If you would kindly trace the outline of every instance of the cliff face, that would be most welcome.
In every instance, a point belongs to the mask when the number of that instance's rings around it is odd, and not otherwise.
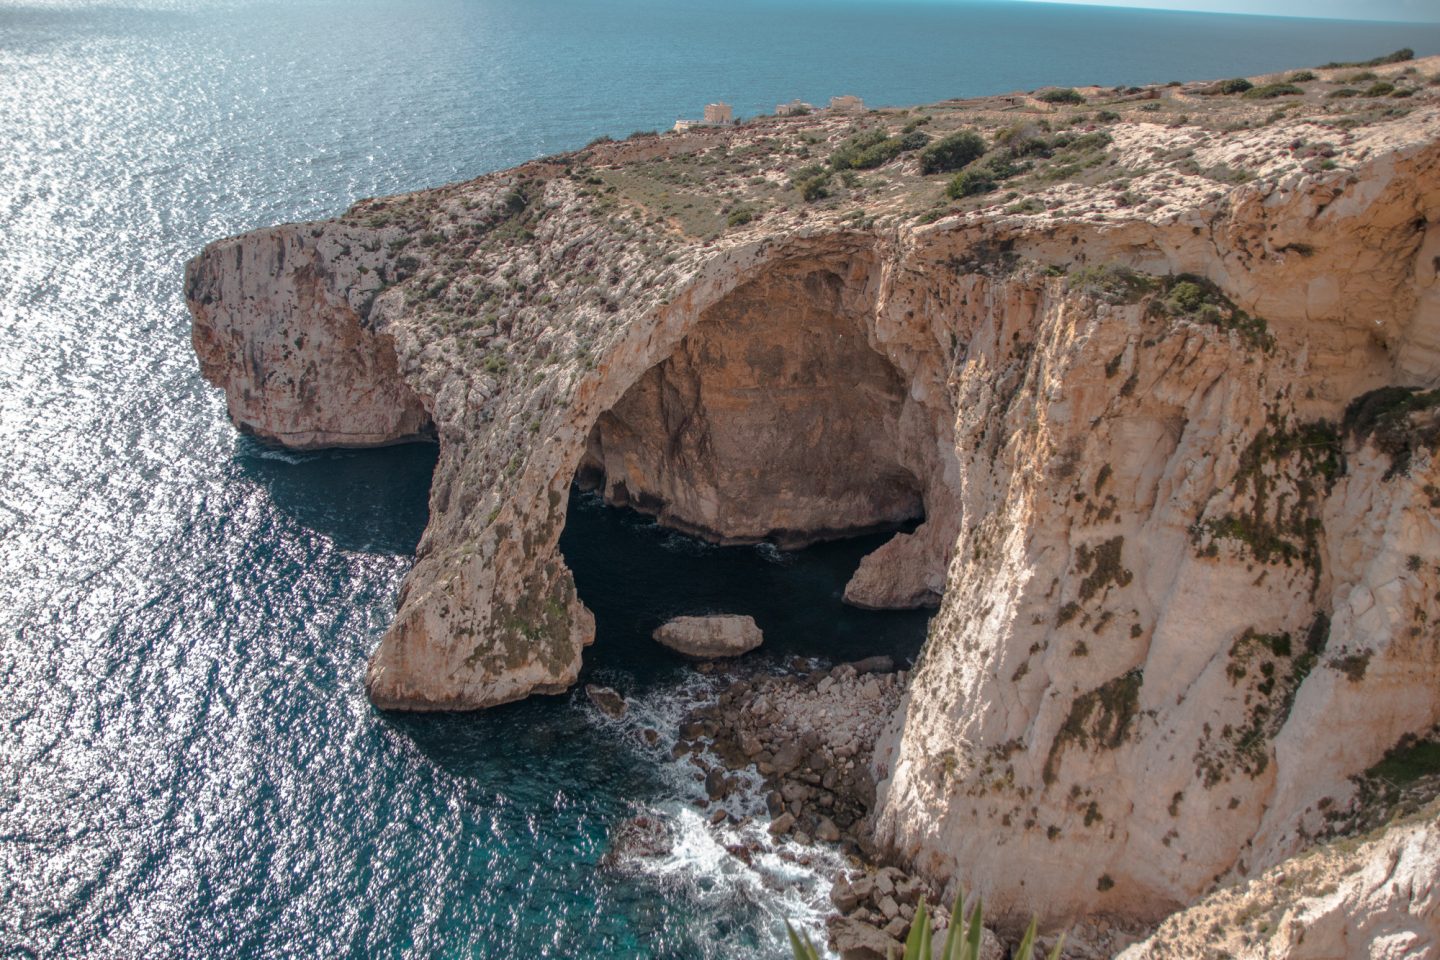
[[[1151,919],[1193,900],[1217,879],[1267,867],[1297,850],[1352,793],[1347,779],[1440,718],[1440,570],[1434,389],[1440,371],[1440,104],[1422,90],[1402,110],[1336,113],[1319,90],[1291,114],[1219,102],[1182,89],[1117,103],[1102,138],[1064,140],[1054,129],[1097,130],[1035,101],[1007,98],[862,119],[861,126],[981,127],[1023,174],[1012,202],[984,196],[915,216],[944,189],[907,154],[809,204],[794,189],[813,150],[843,148],[854,121],[829,116],[611,144],[437,191],[359,204],[338,221],[280,227],[213,244],[191,263],[186,281],[202,368],[243,428],[284,445],[378,444],[434,435],[440,443],[429,524],[393,624],[371,661],[366,688],[382,708],[475,709],[572,684],[594,627],[557,548],[572,479],[712,540],[799,543],[924,517],[863,562],[845,597],[875,607],[940,604],[924,653],[877,757],[877,839],[931,876],[960,879],[1003,913],[1063,918],[1097,910]],[[1040,151],[1013,145],[1039,117],[1049,128]]]

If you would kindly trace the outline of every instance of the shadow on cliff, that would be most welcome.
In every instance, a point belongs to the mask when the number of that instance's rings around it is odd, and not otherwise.
[[[343,550],[413,556],[428,519],[428,502],[431,480],[438,454],[438,445],[419,443],[364,450],[333,450],[299,453],[274,449],[245,436],[238,438],[235,448],[235,462],[242,476],[265,487],[277,509],[298,524],[328,538]]]

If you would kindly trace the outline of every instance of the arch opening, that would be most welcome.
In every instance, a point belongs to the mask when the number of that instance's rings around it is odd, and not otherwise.
[[[794,261],[767,270],[707,309],[667,357],[651,368],[596,420],[575,478],[582,489],[600,491],[606,503],[654,515],[661,524],[718,544],[772,543],[784,549],[910,525],[925,518],[925,470],[912,439],[917,419],[904,377],[867,339],[867,326],[873,305],[873,262],[861,254],[840,262]]]

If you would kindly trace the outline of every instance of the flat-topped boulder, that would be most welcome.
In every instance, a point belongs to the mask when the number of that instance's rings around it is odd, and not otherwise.
[[[708,616],[685,616],[672,619],[654,631],[653,638],[662,645],[686,657],[703,660],[738,656],[758,648],[764,640],[762,632],[752,617],[737,615],[712,615]]]

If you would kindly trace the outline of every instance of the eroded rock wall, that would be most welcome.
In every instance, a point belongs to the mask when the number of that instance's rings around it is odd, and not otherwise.
[[[186,295],[194,317],[192,340],[205,379],[225,390],[229,416],[237,426],[263,440],[295,449],[373,446],[432,438],[431,419],[420,397],[400,375],[392,339],[367,321],[374,299],[384,284],[383,272],[389,259],[383,245],[394,238],[380,231],[329,224],[300,224],[262,230],[214,244],[186,270]]]
[[[1161,272],[1209,275],[1267,326],[1171,316],[1151,296],[1046,278],[1043,270],[988,278],[970,271],[951,283],[950,309],[925,307],[955,332],[953,391],[961,479],[960,524],[943,605],[883,757],[878,834],[904,860],[979,887],[999,912],[1062,919],[1098,909],[1154,919],[1191,900],[1217,879],[1278,863],[1320,826],[1324,809],[1349,795],[1348,776],[1377,761],[1403,732],[1427,728],[1438,712],[1436,518],[1429,496],[1440,477],[1428,449],[1395,472],[1392,457],[1344,426],[1347,405],[1382,384],[1431,387],[1440,373],[1402,345],[1440,321],[1426,305],[1436,268],[1420,258],[1440,209],[1439,154],[1433,147],[1381,164],[1322,203],[1305,191],[1239,193],[1198,235],[1182,223],[1138,237],[1132,229],[1081,237],[1086,256]],[[1070,242],[1060,229],[1047,236],[1014,238],[1013,253],[1044,263]],[[1303,257],[1264,245],[1301,232],[1311,240]],[[936,260],[962,237],[935,234]],[[1323,302],[1306,291],[1338,283]]]
[[[1428,442],[1404,446],[1405,430],[1430,431],[1423,411],[1378,433],[1345,421],[1352,402],[1383,387],[1433,388],[1439,380],[1440,120],[1432,109],[1419,123],[1373,133],[1339,171],[1297,173],[1198,196],[1159,211],[1065,216],[1009,214],[998,207],[925,225],[876,205],[878,221],[792,211],[703,242],[605,200],[631,161],[658,162],[689,140],[598,147],[581,158],[603,177],[544,162],[442,191],[362,204],[334,224],[289,226],[211,245],[190,267],[188,290],[202,365],[245,430],[290,446],[392,442],[432,432],[441,443],[428,527],[394,621],[371,661],[366,687],[381,707],[471,710],[570,685],[594,626],[557,549],[569,484],[579,468],[604,472],[610,493],[719,539],[808,538],[924,512],[924,523],[864,559],[845,596],[877,608],[942,602],[910,688],[877,755],[877,837],[895,855],[935,878],[980,889],[999,914],[1064,919],[1096,910],[1153,919],[1222,880],[1267,867],[1298,848],[1349,790],[1346,778],[1437,717],[1438,470]]]

